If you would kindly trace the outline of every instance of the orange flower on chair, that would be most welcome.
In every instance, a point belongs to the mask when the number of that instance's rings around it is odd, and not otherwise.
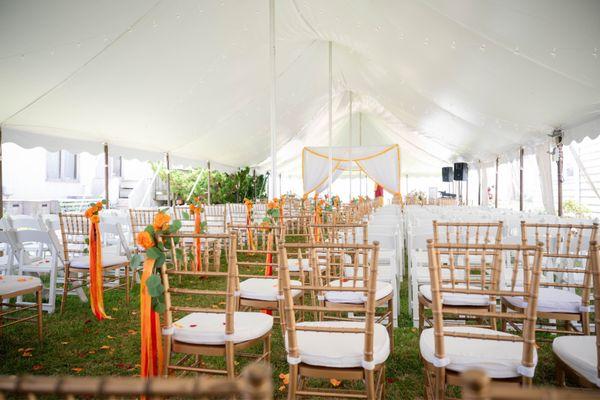
[[[146,249],[150,248],[154,246],[154,242],[149,232],[145,231],[141,231],[143,232],[138,233],[136,239],[137,244],[141,246]]]
[[[85,217],[89,219],[90,218],[95,214],[97,210],[96,211],[95,206],[91,207],[89,207],[85,212]]]
[[[99,223],[100,221],[99,215],[95,214],[89,217],[89,218],[92,223]]]
[[[170,216],[162,212],[158,212],[155,216],[153,224],[155,231],[166,230],[168,229],[171,218]]]

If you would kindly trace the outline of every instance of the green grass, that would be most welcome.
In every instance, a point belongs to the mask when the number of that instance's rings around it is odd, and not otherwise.
[[[113,319],[98,322],[93,316],[87,303],[82,303],[77,296],[69,296],[64,314],[44,314],[44,343],[38,343],[36,329],[33,324],[19,324],[6,328],[0,337],[0,374],[87,375],[139,375],[139,286],[132,292],[132,300],[129,306],[125,304],[123,291],[113,291],[105,293],[105,308]],[[396,348],[387,362],[387,399],[423,399],[423,379],[422,364],[419,357],[418,334],[408,313],[407,302],[407,281],[401,285],[401,312],[399,318],[399,328],[395,330]],[[280,373],[288,373],[280,330],[277,325],[273,331],[272,348],[272,362],[275,393],[277,398],[285,398],[285,392],[277,390],[281,384],[278,377]],[[550,343],[544,343],[538,351],[539,359],[535,380],[536,385],[552,385],[554,381],[554,364]],[[200,284],[206,287],[224,286],[208,278]],[[217,360],[206,361],[222,368],[222,363]],[[203,304],[218,304],[214,301],[201,300]],[[189,280],[185,286],[193,286],[193,281]],[[191,300],[188,295],[183,301]]]

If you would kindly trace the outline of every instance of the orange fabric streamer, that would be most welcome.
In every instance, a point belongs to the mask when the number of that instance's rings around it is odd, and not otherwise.
[[[255,246],[254,241],[252,229],[248,228],[252,225],[252,212],[253,204],[250,202],[246,202],[246,225],[248,226],[247,231],[247,238],[249,247],[251,250],[255,250]]]
[[[196,267],[196,271],[202,271],[202,259],[201,242],[201,238],[195,238],[195,249]],[[195,222],[194,227],[194,234],[201,234],[201,208],[195,208],[194,211]]]
[[[141,334],[141,376],[145,377],[162,375],[163,369],[163,349],[159,314],[152,309],[152,299],[148,292],[146,284],[147,279],[152,275],[155,259],[147,258],[144,262],[141,281],[140,296],[140,312]]]
[[[265,263],[266,263],[265,268],[265,276],[272,276],[273,274],[272,262],[273,260],[273,254],[269,252],[273,251],[272,250],[273,234],[270,228],[269,227],[269,232],[267,240],[267,248],[268,254],[267,252]],[[272,311],[270,310],[262,310],[262,312],[268,314],[268,315],[272,315]]]
[[[318,225],[322,224],[322,211],[320,206],[317,202],[315,205],[315,224]],[[317,225],[314,229],[315,242],[319,242],[320,240],[320,229]]]
[[[103,277],[102,254],[102,249],[98,218],[96,214],[90,219],[89,242],[89,260],[90,268],[89,272],[90,278],[90,284],[89,288],[90,296],[90,303],[92,311],[98,320],[101,320],[109,318],[104,309],[103,298]]]

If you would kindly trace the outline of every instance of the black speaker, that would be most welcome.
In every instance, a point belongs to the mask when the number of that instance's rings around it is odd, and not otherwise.
[[[468,164],[466,163],[461,162],[459,163],[454,163],[454,180],[457,181],[467,181],[468,177]]]
[[[453,168],[451,167],[443,167],[442,170],[442,176],[443,182],[452,182],[453,180]]]

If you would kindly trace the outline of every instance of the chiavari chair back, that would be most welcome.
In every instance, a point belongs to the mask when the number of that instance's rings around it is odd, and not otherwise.
[[[154,218],[158,210],[159,209],[153,208],[141,208],[137,209],[129,209],[130,222],[131,226],[131,231],[133,238],[133,243],[135,243],[137,234],[145,230],[146,227],[153,224]]]
[[[447,384],[460,385],[460,373],[472,368],[484,369],[491,378],[516,381],[529,385],[534,375],[537,358],[535,343],[535,327],[537,315],[537,299],[541,273],[542,243],[537,246],[485,244],[460,244],[438,243],[429,240],[428,247],[432,298],[433,328],[423,330],[420,337],[420,352],[425,364],[426,392],[431,399],[445,399]],[[452,278],[449,283],[442,275],[443,266],[441,256],[458,251],[467,257],[471,252],[481,254],[481,263],[478,267],[482,276],[497,277],[490,279],[470,279],[468,257],[464,279],[460,279],[461,286]],[[501,319],[509,319],[523,326],[519,335],[498,331],[495,322],[488,327],[466,324],[451,324],[447,317],[459,314],[494,321]],[[477,308],[457,307],[446,304],[446,294],[462,294],[485,296],[493,306]],[[523,287],[508,288],[501,287],[497,284],[503,265],[505,259],[515,269],[521,269],[525,279]],[[527,303],[527,307],[521,312],[498,311],[495,299],[504,296],[521,296]],[[491,261],[487,262],[487,255],[491,256]]]
[[[162,236],[161,240],[170,242],[170,260],[161,266],[161,272],[165,294],[165,327],[163,334],[166,345],[164,373],[167,375],[179,371],[213,374],[224,374],[231,378],[236,375],[236,354],[257,344],[263,343],[263,353],[253,356],[258,361],[269,362],[270,352],[270,338],[273,321],[272,316],[261,313],[237,311],[238,293],[236,287],[237,265],[235,261],[236,236],[227,234],[189,234],[177,233]],[[221,242],[220,247],[230,246],[228,261],[214,271],[181,268],[182,257],[178,251],[178,244],[187,237],[194,240]],[[219,356],[225,358],[225,369],[207,367],[201,358],[206,356]]]
[[[390,340],[388,332],[384,326],[376,322],[377,260],[378,245],[325,243],[281,243],[279,248],[281,263],[281,279],[283,290],[285,313],[285,330],[287,358],[290,370],[289,398],[299,396],[342,397],[349,396],[373,399],[382,397],[385,384],[385,361],[390,353]],[[317,253],[333,253],[331,252],[361,254],[369,261],[365,264],[365,275],[360,279],[346,279],[340,270],[337,276],[322,276],[316,267]],[[287,264],[288,252],[295,253],[298,248],[306,250],[310,256],[313,273],[310,282],[299,286],[290,284],[290,274]],[[340,389],[329,391],[308,386],[308,378],[364,381],[364,390],[354,390]],[[358,299],[354,304],[337,304],[327,301],[327,296],[341,296],[346,299]],[[293,291],[300,290],[311,300],[301,305],[294,301]],[[313,314],[313,321],[296,322],[296,312]],[[347,320],[349,312],[354,314],[355,320]]]

